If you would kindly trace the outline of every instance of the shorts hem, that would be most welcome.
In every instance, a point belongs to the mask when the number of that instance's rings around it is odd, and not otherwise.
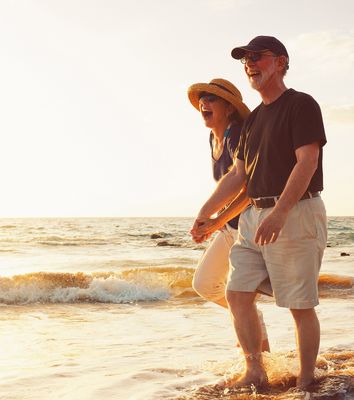
[[[317,300],[305,302],[293,302],[295,303],[288,302],[276,301],[276,305],[279,307],[291,309],[308,309],[316,307],[318,304],[319,306],[319,301]]]
[[[226,290],[230,291],[239,292],[250,292],[248,293],[254,292],[258,292],[257,290],[257,286],[256,288],[247,288],[243,287],[239,289],[240,288],[234,288],[234,287],[232,288],[227,285],[226,288]]]

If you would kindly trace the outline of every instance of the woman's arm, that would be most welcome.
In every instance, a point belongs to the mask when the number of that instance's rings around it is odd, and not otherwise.
[[[244,187],[237,196],[228,207],[223,210],[217,217],[208,219],[199,219],[199,225],[191,230],[192,237],[195,242],[200,243],[208,239],[212,233],[221,228],[229,221],[233,218],[240,214],[250,203],[249,199],[246,193],[246,188]]]

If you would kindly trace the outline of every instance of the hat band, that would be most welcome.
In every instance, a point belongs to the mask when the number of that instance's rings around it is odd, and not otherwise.
[[[225,87],[219,84],[215,83],[210,83],[210,85],[214,85],[220,88],[221,89],[222,89],[228,92],[233,95],[235,95],[235,94]]]

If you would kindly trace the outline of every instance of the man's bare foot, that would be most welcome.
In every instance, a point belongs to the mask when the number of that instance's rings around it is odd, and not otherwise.
[[[257,371],[248,371],[243,375],[235,381],[233,382],[232,387],[236,388],[237,387],[242,387],[249,386],[253,385],[258,388],[261,387],[268,386],[268,379],[266,374],[264,370],[259,370]]]
[[[216,383],[215,387],[219,389],[236,388],[249,386],[253,385],[258,388],[268,386],[268,379],[266,373],[262,369],[258,371],[248,371],[240,377],[229,377],[222,380]]]
[[[296,386],[298,389],[305,390],[315,383],[315,379],[314,376],[299,376],[296,380]]]
[[[214,384],[214,387],[217,389],[223,390],[229,388],[231,388],[238,379],[238,377],[232,376],[228,377],[226,377],[218,381]]]
[[[270,352],[270,347],[268,339],[264,339],[263,341],[262,339],[262,352]]]

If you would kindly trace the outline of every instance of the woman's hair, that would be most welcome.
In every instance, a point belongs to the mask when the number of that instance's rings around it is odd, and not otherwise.
[[[236,109],[235,110],[232,114],[231,113],[229,120],[230,118],[230,122],[241,122],[241,124],[244,120],[244,118],[243,120]]]

